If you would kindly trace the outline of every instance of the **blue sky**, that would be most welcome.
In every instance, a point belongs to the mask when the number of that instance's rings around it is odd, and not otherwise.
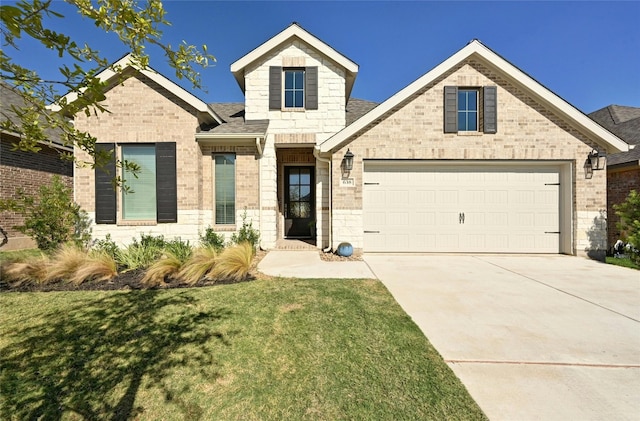
[[[195,45],[206,44],[218,62],[201,73],[207,92],[194,91],[195,95],[207,102],[243,102],[242,92],[229,71],[230,64],[285,28],[294,21],[325,42],[360,65],[360,71],[351,96],[381,102],[438,64],[476,38],[541,83],[584,112],[589,113],[610,104],[626,105],[640,107],[640,32],[638,28],[640,2],[587,2],[541,2],[503,1],[499,2],[363,1],[344,2],[340,1],[257,1],[166,1],[167,18],[173,25],[164,29],[164,41],[176,45],[184,40]],[[105,35],[83,20],[62,2],[54,3],[67,16],[55,22],[56,28],[98,49],[111,60],[116,60],[127,52],[114,35]],[[7,51],[25,65],[34,67],[46,77],[55,77],[55,68],[59,62],[54,55],[26,41],[18,54]],[[165,65],[161,51],[150,48],[151,66],[187,89],[191,89],[188,83],[176,80],[171,69]]]

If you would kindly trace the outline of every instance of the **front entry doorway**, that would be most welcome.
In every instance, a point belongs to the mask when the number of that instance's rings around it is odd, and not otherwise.
[[[314,167],[308,166],[291,166],[285,168],[285,199],[284,206],[285,228],[285,237],[292,238],[311,238],[315,232],[315,203],[314,192],[315,188],[314,177]]]

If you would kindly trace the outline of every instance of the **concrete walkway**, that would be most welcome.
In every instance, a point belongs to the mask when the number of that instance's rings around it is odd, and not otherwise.
[[[405,311],[409,314],[467,388],[476,401],[491,420],[640,420],[640,272],[571,256],[437,255],[423,256],[369,254],[364,257],[376,276],[384,283]]]
[[[272,250],[259,262],[257,270],[263,273],[273,276],[304,278],[325,278],[366,279],[375,278],[368,266],[364,261],[343,261],[329,262],[321,260],[318,250],[310,251],[276,250]]]

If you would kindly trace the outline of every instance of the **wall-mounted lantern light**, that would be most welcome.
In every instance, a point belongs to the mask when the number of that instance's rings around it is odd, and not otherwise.
[[[591,179],[593,176],[593,169],[591,161],[589,158],[587,158],[584,163],[585,177],[585,179]]]
[[[602,170],[605,168],[606,160],[606,155],[603,153],[601,153],[594,149],[589,153],[588,157],[592,170]]]
[[[343,171],[348,172],[350,172],[353,168],[354,154],[348,149],[343,158],[342,163],[342,167]]]

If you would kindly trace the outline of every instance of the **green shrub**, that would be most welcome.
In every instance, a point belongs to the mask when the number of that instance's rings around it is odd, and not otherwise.
[[[93,249],[98,252],[103,252],[110,256],[114,259],[117,257],[119,248],[116,244],[112,239],[110,234],[107,234],[103,240],[97,240],[94,242]]]
[[[210,226],[205,231],[205,233],[200,235],[200,245],[203,247],[212,247],[218,251],[224,250],[225,242],[225,238],[223,234],[219,234],[215,232]]]
[[[259,244],[260,240],[260,235],[259,231],[252,226],[252,221],[247,222],[247,214],[246,209],[242,216],[242,227],[237,233],[233,233],[231,239],[231,243],[236,245],[244,243],[249,243],[254,250],[256,250]]]
[[[0,210],[7,210],[15,212],[24,218],[23,224],[13,227],[19,231],[33,238],[40,250],[47,251],[52,251],[62,244],[72,241],[81,246],[85,247],[91,238],[90,221],[87,216],[72,199],[72,190],[66,187],[59,176],[54,176],[50,184],[41,186],[36,196],[28,196],[22,188],[17,190],[17,199],[0,200]]]
[[[127,270],[143,269],[148,267],[161,257],[165,244],[164,237],[159,237],[147,236],[142,234],[140,243],[134,238],[132,243],[124,248],[117,251],[116,260],[119,266]]]
[[[189,242],[190,241],[183,242],[180,238],[173,240],[165,243],[164,249],[166,253],[170,254],[183,263],[191,257],[193,250]]]
[[[621,233],[622,240],[630,245],[631,249],[626,252],[634,263],[640,264],[640,193],[633,189],[622,204],[614,205],[615,213],[621,218],[617,226]]]

